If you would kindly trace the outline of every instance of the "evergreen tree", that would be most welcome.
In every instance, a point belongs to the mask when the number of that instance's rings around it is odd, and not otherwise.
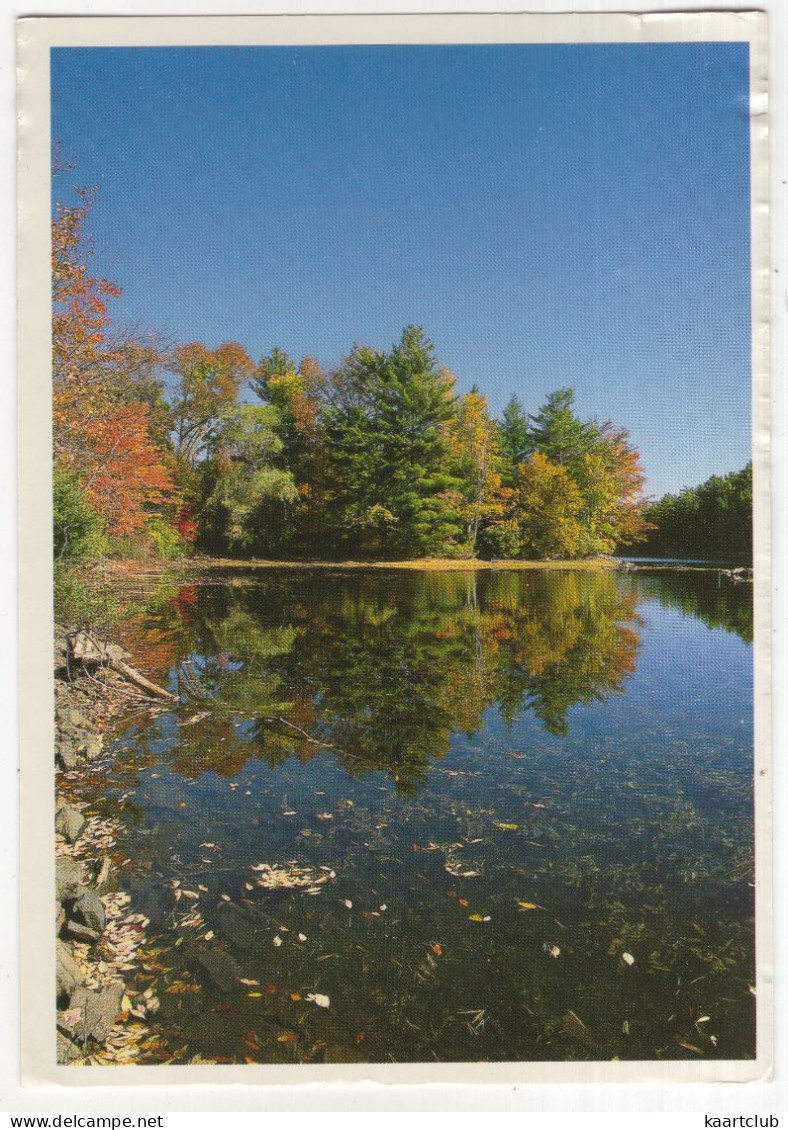
[[[512,395],[505,408],[498,424],[499,445],[502,458],[505,479],[509,485],[513,480],[516,466],[525,460],[532,450],[529,428],[529,418],[516,395]]]
[[[551,393],[537,415],[531,419],[528,429],[528,436],[531,450],[542,454],[553,463],[566,467],[571,471],[578,465],[582,456],[593,450],[595,438],[593,425],[584,424],[574,412],[574,391],[569,388],[562,388]]]
[[[326,415],[328,454],[335,481],[331,507],[339,540],[366,553],[411,556],[450,552],[462,535],[459,483],[449,469],[449,443],[446,426],[454,411],[453,379],[436,361],[434,347],[420,328],[408,326],[390,353],[357,346],[333,381],[336,401]]]

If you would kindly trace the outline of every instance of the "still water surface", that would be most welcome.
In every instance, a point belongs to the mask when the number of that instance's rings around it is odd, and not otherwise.
[[[119,741],[106,802],[124,814],[123,852],[135,862],[124,881],[167,957],[159,982],[160,1022],[190,1054],[222,1062],[686,1059],[751,1057],[754,1053],[751,589],[711,573],[526,571],[449,573],[338,570],[238,574],[144,598],[129,639],[138,660],[182,695],[180,710],[129,722]],[[258,885],[262,865],[310,868],[316,886],[272,891]],[[171,983],[198,985],[200,990],[166,993]],[[198,896],[175,899],[174,882]]]

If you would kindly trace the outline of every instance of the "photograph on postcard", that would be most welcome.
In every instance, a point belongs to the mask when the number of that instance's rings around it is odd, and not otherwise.
[[[529,38],[527,17],[507,41],[421,41],[385,42],[238,41],[202,40],[51,39],[47,51],[51,195],[51,467],[54,659],[49,834],[56,893],[51,1025],[57,1064],[77,1067],[297,1065],[683,1063],[686,1071],[757,1059],[756,905],[769,907],[756,881],[754,578],[769,565],[753,549],[753,337],[752,20],[741,34],[645,34],[606,38],[604,16],[591,35]],[[763,453],[755,449],[755,496],[765,489]]]

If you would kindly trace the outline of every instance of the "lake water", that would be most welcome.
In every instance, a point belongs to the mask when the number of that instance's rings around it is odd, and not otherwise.
[[[181,709],[127,722],[102,788],[105,807],[122,814],[126,885],[159,951],[149,976],[162,1002],[157,1019],[183,1053],[224,1062],[353,1062],[748,1058],[754,1054],[751,588],[710,573],[530,570],[450,573],[342,569],[239,572],[204,583],[134,593],[137,612],[127,637],[139,664],[181,693]],[[270,866],[307,886],[270,890]]]

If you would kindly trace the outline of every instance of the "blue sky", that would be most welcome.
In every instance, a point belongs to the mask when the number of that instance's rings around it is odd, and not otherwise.
[[[68,199],[69,180],[101,190],[89,222],[96,249],[93,269],[124,288],[113,310],[121,321],[166,330],[181,340],[240,341],[255,360],[276,346],[335,365],[356,341],[387,348],[409,322],[423,325],[464,392],[477,382],[498,414],[513,391],[532,412],[555,387],[574,387],[579,411],[629,427],[647,470],[649,493],[655,496],[743,466],[750,451],[749,154],[747,45],[713,44],[144,49],[57,49],[52,52],[52,137],[79,168],[56,182],[56,196]]]

